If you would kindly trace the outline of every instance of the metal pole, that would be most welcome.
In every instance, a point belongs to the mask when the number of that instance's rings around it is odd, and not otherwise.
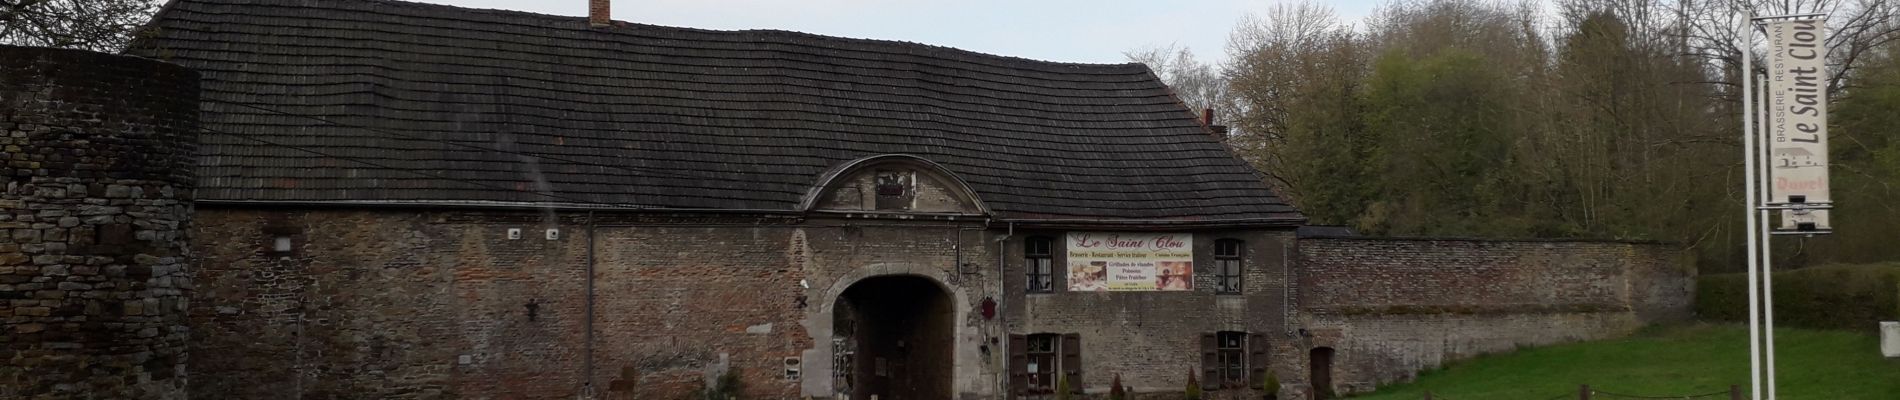
[[[1753,13],[1751,8],[1743,13],[1743,31],[1738,45],[1741,56],[1742,68],[1737,77],[1742,80],[1742,101],[1741,105],[1743,129],[1742,137],[1745,166],[1745,210],[1747,249],[1747,270],[1749,315],[1751,400],[1761,400],[1760,308],[1757,236],[1759,230],[1757,225],[1756,196],[1755,134],[1753,124],[1753,75],[1752,54]]]
[[[1764,209],[1759,211],[1758,223],[1761,227],[1760,243],[1761,252],[1763,317],[1765,385],[1768,400],[1777,400],[1777,391],[1775,367],[1775,352],[1772,271],[1772,237],[1771,232],[1773,211]],[[1764,121],[1760,129],[1758,156],[1758,164],[1763,190],[1759,193],[1761,197],[1758,204],[1767,205],[1772,197],[1769,185],[1772,181],[1772,172],[1770,159],[1772,138],[1772,126],[1766,123],[1772,111],[1772,93],[1766,85],[1762,85],[1763,96],[1760,100],[1762,113],[1757,116]],[[1765,74],[1763,82],[1767,81]]]

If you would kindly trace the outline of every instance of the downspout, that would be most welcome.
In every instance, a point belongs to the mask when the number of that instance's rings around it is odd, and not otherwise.
[[[1004,337],[998,344],[999,353],[1004,359],[1002,366],[1003,371],[999,376],[1001,381],[997,388],[1002,394],[999,398],[1009,398],[1009,345],[1007,323],[1007,307],[1005,302],[1007,297],[1005,268],[1007,256],[1007,240],[1013,236],[1013,222],[1008,222],[1006,234],[996,239],[998,246],[998,257],[997,272],[998,282],[996,299],[997,309],[997,322]]]
[[[586,268],[585,290],[584,355],[584,381],[583,396],[590,399],[594,397],[594,342],[595,300],[595,222],[593,218],[593,211],[589,210],[586,217]]]

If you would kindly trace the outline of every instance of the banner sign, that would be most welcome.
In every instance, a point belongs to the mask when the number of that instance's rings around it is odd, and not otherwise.
[[[1825,65],[1827,53],[1824,19],[1771,21],[1765,25],[1769,36],[1768,79],[1770,114],[1766,117],[1770,136],[1768,140],[1770,150],[1769,185],[1771,203],[1829,203],[1827,134],[1826,129],[1828,72]],[[1813,223],[1816,229],[1829,229],[1825,210],[1787,210],[1782,213],[1781,229],[1795,229],[1801,223]]]
[[[1192,235],[1184,233],[1125,233],[1071,232],[1067,236],[1068,291],[1178,291],[1193,290],[1193,254]]]

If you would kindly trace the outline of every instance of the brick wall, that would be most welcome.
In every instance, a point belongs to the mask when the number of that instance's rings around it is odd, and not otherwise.
[[[203,356],[193,360],[194,374],[220,378],[193,380],[194,396],[217,398],[546,398],[574,394],[580,387],[582,317],[585,295],[585,242],[572,235],[556,241],[544,240],[543,229],[557,226],[532,213],[521,215],[472,216],[441,213],[200,209],[194,249],[199,256],[201,289],[192,305],[193,345]],[[281,235],[294,241],[291,252],[275,252],[272,242]],[[522,239],[506,239],[507,228],[523,229]]]
[[[0,46],[0,163],[7,183],[0,197],[0,398],[51,399],[76,398],[185,399],[187,351],[186,301],[193,286],[186,252],[197,129],[198,74],[179,66],[143,59],[80,51]]]
[[[1325,238],[1299,240],[1299,302],[1303,327],[1312,332],[1306,347],[1332,347],[1336,350],[1333,382],[1339,392],[1366,391],[1379,384],[1412,379],[1418,371],[1476,355],[1555,343],[1622,336],[1648,323],[1687,319],[1694,275],[1679,248],[1660,244],[1571,241],[1504,241],[1443,239]]]
[[[981,298],[994,296],[994,258],[980,227],[935,222],[701,218],[618,215],[594,216],[594,341],[587,341],[588,239],[585,214],[383,210],[306,210],[208,207],[200,210],[194,249],[201,257],[199,300],[192,303],[193,347],[205,355],[192,360],[195,375],[219,377],[192,381],[194,396],[239,399],[290,398],[441,398],[570,399],[586,393],[591,347],[593,395],[611,399],[683,397],[726,370],[739,374],[748,398],[796,398],[807,392],[829,393],[830,310],[837,295],[859,279],[894,274],[923,276],[951,290],[958,394],[987,395],[995,384],[980,345],[999,330],[974,311]],[[295,242],[292,252],[275,252],[271,244],[281,235]],[[785,359],[798,360],[801,377],[786,379]],[[521,239],[507,239],[507,229],[522,229]],[[545,238],[549,228],[561,230],[557,240]],[[958,260],[975,264],[958,272]]]

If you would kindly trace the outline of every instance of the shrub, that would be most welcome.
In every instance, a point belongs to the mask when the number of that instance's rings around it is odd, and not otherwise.
[[[1192,370],[1189,371],[1187,386],[1184,393],[1185,400],[1198,400],[1202,399],[1202,389],[1199,383],[1198,383]]]
[[[1281,386],[1275,374],[1271,372],[1267,372],[1258,388],[1264,393],[1265,397],[1271,399],[1276,398]]]
[[[1058,378],[1055,398],[1058,400],[1068,400],[1072,399],[1072,393],[1073,391],[1071,385],[1066,376]]]
[[[1900,320],[1900,265],[1882,264],[1878,265],[1852,265],[1815,267],[1773,273],[1774,314],[1778,326],[1824,329],[1872,330],[1878,321]],[[1747,277],[1745,273],[1706,275],[1699,277],[1695,304],[1698,315],[1705,320],[1730,321],[1747,321]]]
[[[1112,380],[1108,400],[1126,400],[1127,394],[1127,390],[1123,385],[1119,375],[1117,373]]]

